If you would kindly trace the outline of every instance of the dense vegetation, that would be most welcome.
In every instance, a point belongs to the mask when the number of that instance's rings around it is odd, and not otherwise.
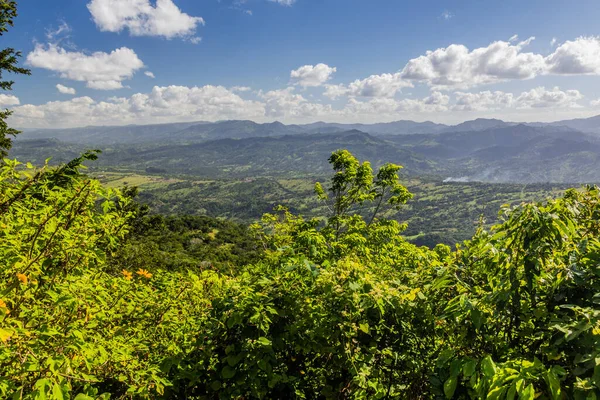
[[[40,169],[6,160],[0,175],[2,237],[0,255],[3,262],[0,364],[3,374],[0,383],[2,397],[33,398],[158,398],[466,398],[594,398],[599,386],[597,361],[600,326],[597,303],[600,250],[600,194],[597,188],[568,191],[562,198],[542,204],[527,204],[501,210],[503,222],[489,232],[482,229],[454,251],[442,244],[431,250],[410,244],[400,234],[406,226],[381,217],[384,206],[401,207],[412,195],[398,182],[397,167],[389,164],[374,175],[368,163],[361,163],[344,150],[331,156],[334,173],[329,185],[316,187],[320,198],[332,209],[325,219],[305,220],[282,208],[251,227],[254,239],[235,225],[215,226],[207,220],[153,218],[132,202],[130,189],[123,195],[80,173],[82,157],[59,169]],[[209,246],[223,232],[231,233],[224,245],[241,249],[243,259],[219,253],[220,246]],[[370,202],[378,212],[365,217],[356,212]],[[180,251],[195,238],[202,252]],[[176,244],[158,249],[161,241],[153,237],[168,232],[165,242]],[[135,231],[144,231],[151,226],[147,241]],[[171,255],[182,262],[168,262]]]

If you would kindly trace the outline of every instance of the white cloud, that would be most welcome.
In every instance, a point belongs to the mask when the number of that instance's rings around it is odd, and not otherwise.
[[[253,90],[249,87],[245,86],[235,86],[230,88],[230,90],[234,92],[247,92]]]
[[[117,89],[123,88],[122,81],[131,78],[136,71],[144,67],[143,63],[132,49],[124,47],[114,50],[110,53],[96,52],[89,55],[81,52],[71,52],[55,45],[42,46],[38,44],[32,52],[28,54],[26,63],[30,66],[49,70],[59,73],[60,77],[73,80],[86,82],[88,88],[104,90]]]
[[[441,15],[440,17],[445,20],[449,20],[454,17],[454,14],[447,10],[445,10]]]
[[[71,27],[64,21],[61,21],[59,25],[56,29],[47,29],[46,32],[46,36],[47,40],[54,43],[58,39],[62,37],[67,37],[72,31]]]
[[[325,96],[334,99],[342,96],[359,97],[394,97],[403,87],[413,87],[412,83],[403,79],[400,73],[390,74],[372,75],[366,79],[356,80],[347,86],[343,85],[326,85]]]
[[[347,87],[346,86],[342,84],[337,84],[339,85],[325,85],[325,91],[322,95],[331,99],[336,99],[340,97],[348,95],[349,91]]]
[[[76,95],[76,90],[73,88],[65,86],[61,84],[57,84],[56,87],[58,91],[62,94]]]
[[[449,96],[438,92],[434,92],[429,96],[422,99],[405,99],[399,100],[391,98],[374,98],[367,101],[360,101],[351,97],[343,111],[345,115],[377,116],[381,119],[388,119],[395,116],[401,115],[421,113],[440,113],[448,110]]]
[[[473,111],[496,110],[507,108],[512,106],[514,98],[513,94],[500,91],[485,91],[477,93],[472,93],[458,92],[454,93],[456,98],[456,102],[453,108],[456,110],[465,111]]]
[[[0,94],[0,107],[5,107],[18,105],[21,103],[20,102],[19,98],[13,95]]]
[[[570,90],[562,91],[558,87],[548,90],[544,87],[538,87],[525,92],[517,96],[513,94],[500,91],[484,91],[477,93],[470,93],[458,92],[454,93],[456,101],[452,109],[460,111],[482,111],[516,109],[549,108],[578,108],[582,107],[577,102],[585,97],[577,90]]]
[[[104,101],[96,100],[89,97],[78,97],[65,101],[54,101],[39,105],[18,105],[20,100],[13,96],[0,95],[0,106],[13,106],[14,114],[9,123],[23,127],[69,127],[90,125],[122,125],[205,120],[248,119],[260,122],[277,119],[289,123],[313,122],[317,120],[365,122],[378,122],[402,119],[462,122],[462,120],[484,116],[515,120],[555,120],[559,114],[564,119],[589,115],[594,110],[590,107],[600,107],[600,99],[591,102],[587,109],[578,104],[584,97],[579,91],[539,87],[516,94],[499,91],[457,92],[452,95],[437,90],[423,98],[372,97],[368,98],[350,97],[345,105],[337,107],[308,98],[297,92],[295,87],[257,93],[258,100],[243,99],[239,93],[248,93],[247,87],[229,88],[209,85],[201,87],[171,86],[155,86],[149,93],[138,93],[128,97],[114,97]]]
[[[572,75],[600,75],[600,37],[580,37],[572,41],[567,41],[557,47],[553,54],[549,55],[546,59],[549,74]]]
[[[393,97],[402,87],[412,87],[412,83],[403,80],[400,74],[396,73],[397,74],[388,74],[374,75],[362,80],[356,80],[348,86],[350,96],[369,97]]]
[[[554,47],[555,46],[557,42],[557,38],[555,37],[553,37],[550,43],[551,47]]]
[[[294,119],[311,117],[315,117],[327,115],[333,115],[334,112],[331,105],[325,105],[318,103],[312,103],[299,94],[295,94],[293,86],[288,88],[279,90],[275,90],[264,93],[259,93],[259,97],[264,100],[265,108],[265,114],[267,117],[282,118],[290,118]]]
[[[145,71],[144,74],[145,75],[148,77],[152,78],[153,80],[155,77],[155,76],[152,72],[148,71]]]
[[[548,107],[559,108],[574,108],[581,107],[577,102],[585,97],[577,90],[571,90],[563,91],[556,87],[551,90],[547,90],[543,87],[537,87],[527,92],[523,92],[516,100],[516,106],[519,108],[544,108]]]
[[[297,0],[269,0],[270,2],[274,2],[282,5],[289,6],[293,5],[296,1]]]
[[[261,102],[245,100],[222,86],[207,85],[202,87],[171,86],[165,87],[155,86],[150,93],[138,93],[128,97],[114,97],[106,101],[97,101],[89,97],[79,97],[66,101],[56,101],[38,105],[29,104],[13,108],[14,112],[11,123],[17,126],[36,127],[67,127],[93,125],[172,122],[182,121],[234,119],[255,119],[265,116],[265,107]]]
[[[524,51],[525,47],[533,41],[533,37],[517,43],[518,36],[514,35],[507,42],[496,41],[485,47],[469,50],[465,45],[455,44],[432,51],[427,51],[425,55],[410,60],[401,71],[401,79],[424,83],[437,90],[462,89],[512,80],[520,80],[531,79],[541,75],[600,75],[600,37],[580,37],[575,40],[566,42],[560,45],[548,56]],[[552,44],[556,44],[555,38]]]
[[[462,89],[484,84],[489,84],[514,79],[531,79],[545,70],[544,56],[538,54],[526,53],[522,51],[534,38],[514,44],[510,42],[498,41],[492,43],[488,46],[471,51],[464,45],[453,44],[445,48],[441,48],[434,51],[427,51],[426,55],[410,60],[402,70],[401,77],[407,80],[423,82],[435,89],[448,89],[453,88]]]
[[[155,6],[148,0],[91,0],[87,6],[95,23],[101,31],[120,32],[127,28],[132,36],[159,36],[167,39],[180,38],[188,39],[195,43],[199,43],[199,38],[194,36],[198,26],[205,24],[203,18],[191,16],[181,11],[172,0],[156,0]]]
[[[332,75],[338,70],[334,67],[330,67],[322,62],[314,66],[312,65],[306,65],[291,71],[290,76],[294,84],[304,87],[315,87],[320,86],[331,79]]]

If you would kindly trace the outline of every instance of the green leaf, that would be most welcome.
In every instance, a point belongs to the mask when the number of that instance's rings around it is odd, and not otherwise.
[[[518,391],[519,396],[519,400],[533,400],[535,396],[535,392],[534,388],[532,384],[529,384],[529,385],[525,387],[522,390]]]
[[[369,324],[367,323],[363,323],[359,324],[359,329],[366,334],[369,334],[370,330]]]
[[[486,356],[481,362],[481,368],[485,376],[489,378],[493,377],[496,373],[496,368],[495,364],[490,356]]]
[[[558,377],[556,375],[553,369],[551,369],[546,372],[546,381],[550,389],[551,394],[553,400],[557,400],[561,398],[562,396],[560,381]]]
[[[230,379],[234,377],[237,371],[229,366],[225,366],[222,370],[221,374],[224,379]]]
[[[3,342],[7,342],[10,338],[12,336],[12,332],[9,331],[4,329],[0,328],[0,341]]]
[[[94,398],[88,395],[81,393],[80,393],[73,399],[76,400],[94,400]]]
[[[514,400],[514,399],[516,395],[516,385],[517,384],[513,383],[508,390],[506,397],[506,400]]]
[[[454,395],[457,385],[458,381],[458,377],[452,376],[446,380],[444,384],[444,393],[447,399],[451,399]]]
[[[56,400],[64,400],[64,397],[63,392],[61,386],[57,383],[56,382],[53,386],[52,393],[53,391],[53,399]]]
[[[476,329],[480,329],[482,325],[483,321],[483,314],[477,309],[472,309],[470,312],[471,319]]]
[[[270,340],[265,337],[261,337],[256,340],[262,345],[265,346],[269,346],[273,343]]]
[[[463,365],[463,369],[462,370],[465,377],[470,377],[475,373],[477,365],[475,361],[473,360],[469,360]]]

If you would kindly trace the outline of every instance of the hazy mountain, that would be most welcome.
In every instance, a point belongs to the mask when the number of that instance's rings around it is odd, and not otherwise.
[[[494,128],[499,128],[514,125],[514,124],[505,122],[501,120],[495,119],[489,119],[479,118],[474,120],[466,121],[457,125],[447,127],[442,131],[447,132],[465,132],[480,131],[489,129]]]
[[[53,138],[65,142],[87,144],[106,145],[120,143],[135,143],[152,142],[160,140],[166,140],[174,133],[195,125],[208,124],[204,122],[195,122],[193,123],[177,123],[146,125],[106,126],[93,126],[77,128],[59,129],[43,129],[33,130],[25,129],[21,135],[17,136],[17,140],[43,139]]]
[[[549,125],[554,126],[563,126],[567,127],[584,132],[600,134],[600,115],[594,117],[583,119],[577,119],[560,121],[549,124]]]
[[[487,119],[478,119],[449,127],[437,124],[406,121],[371,125],[318,123],[303,125],[286,125],[278,122],[261,124],[250,121],[232,121],[116,127],[88,127],[79,129],[30,131],[19,136],[11,156],[41,162],[50,154],[58,162],[72,158],[85,148],[102,148],[104,152],[97,165],[101,165],[143,171],[149,168],[158,168],[172,174],[188,174],[215,177],[244,177],[319,174],[328,170],[327,159],[332,151],[343,148],[349,149],[362,159],[369,159],[376,165],[392,162],[404,165],[406,173],[436,175],[445,178],[494,182],[589,182],[600,182],[600,137],[593,129],[600,118],[564,121],[548,124],[519,124]],[[357,126],[362,129],[344,129]]]
[[[365,124],[344,124],[320,122],[302,125],[286,125],[279,122],[267,123],[258,123],[251,121],[239,120],[212,122],[194,122],[146,125],[102,126],[62,129],[26,129],[16,140],[41,139],[53,138],[66,142],[93,145],[140,144],[153,144],[164,140],[173,143],[195,143],[212,140],[230,138],[237,139],[255,137],[268,137],[301,134],[336,133],[357,130],[377,136],[384,135],[404,135],[485,131],[489,129],[515,126],[517,124],[494,119],[476,119],[452,126],[428,122],[417,122],[404,120],[387,123]],[[584,132],[600,134],[600,116],[590,118],[561,121],[550,123],[530,123],[525,125],[537,127],[562,127]]]
[[[322,132],[357,130],[375,135],[381,134],[392,135],[418,134],[427,133],[432,133],[441,132],[449,127],[446,125],[433,123],[429,121],[423,122],[418,122],[406,120],[402,120],[388,123],[364,124],[343,124],[319,122],[301,126],[306,128],[315,133]]]
[[[17,140],[43,139],[54,138],[65,142],[98,145],[131,144],[154,143],[164,140],[181,143],[195,143],[204,141],[229,138],[236,139],[254,137],[268,137],[298,134],[331,133],[358,130],[375,135],[386,134],[402,135],[440,132],[448,127],[444,125],[427,122],[400,121],[368,125],[362,124],[342,124],[321,122],[303,125],[285,125],[279,122],[267,123],[262,124],[245,120],[233,120],[212,123],[202,122],[144,125],[112,126],[84,127],[80,128],[24,130],[23,134],[19,136]]]
[[[560,126],[551,126],[537,127],[521,124],[478,131],[406,136],[390,136],[385,138],[398,146],[435,162],[451,175],[453,179],[493,182],[520,182],[524,183],[539,182],[600,182],[600,140],[595,136]]]
[[[369,159],[375,167],[387,162],[402,163],[411,174],[429,173],[434,170],[434,163],[411,153],[410,151],[392,145],[388,142],[363,132],[352,131],[322,134],[302,134],[273,137],[257,137],[241,139],[221,139],[202,143],[183,145],[164,145],[147,148],[133,147],[107,150],[98,162],[102,165],[119,166],[141,170],[153,167],[161,168],[170,173],[179,173],[224,178],[233,176],[238,177],[321,174],[329,171],[328,159],[333,151],[343,148],[348,149],[362,159]]]

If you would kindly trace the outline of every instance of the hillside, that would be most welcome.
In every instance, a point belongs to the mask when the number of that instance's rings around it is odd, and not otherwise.
[[[435,176],[441,179],[512,183],[556,182],[563,183],[591,183],[600,181],[600,137],[567,127],[563,124],[538,126],[534,124],[513,124],[500,121],[480,119],[449,127],[426,123],[417,124],[404,121],[388,124],[363,125],[359,128],[377,130],[389,133],[369,133],[356,129],[341,131],[344,125],[318,123],[304,126],[277,123],[259,124],[248,121],[225,121],[219,123],[152,125],[145,134],[142,127],[115,127],[103,137],[99,131],[76,137],[71,136],[74,131],[24,133],[15,145],[12,155],[40,162],[53,153],[58,161],[63,161],[87,148],[98,148],[105,151],[98,164],[104,167],[118,168],[136,171],[159,170],[169,174],[182,174],[216,178],[254,178],[258,176],[300,176],[320,174],[325,170],[328,154],[337,149],[346,148],[376,165],[391,162],[403,165],[405,174]],[[389,134],[400,125],[409,130],[434,129],[437,133]],[[58,137],[53,139],[30,139],[37,136],[51,133]],[[165,135],[164,131],[168,126],[174,130]],[[126,142],[115,143],[116,137]]]

